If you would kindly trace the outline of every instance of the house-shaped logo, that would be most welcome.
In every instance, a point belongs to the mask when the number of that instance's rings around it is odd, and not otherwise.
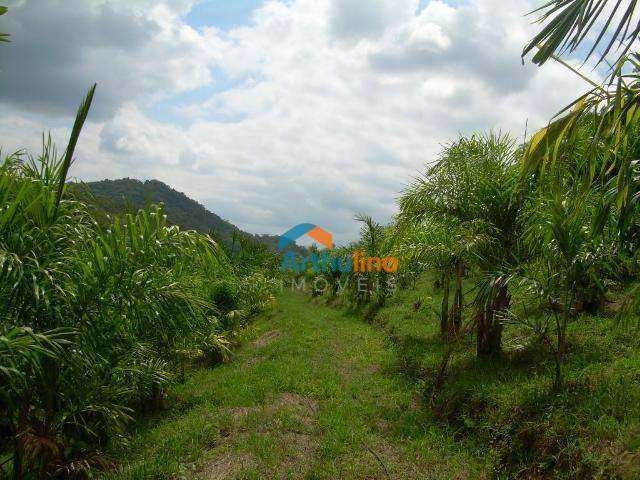
[[[294,243],[299,238],[306,235],[319,243],[328,249],[332,249],[334,245],[333,242],[333,235],[329,232],[316,225],[306,223],[304,224],[300,224],[292,228],[282,235],[280,237],[278,248],[282,250],[289,245]]]

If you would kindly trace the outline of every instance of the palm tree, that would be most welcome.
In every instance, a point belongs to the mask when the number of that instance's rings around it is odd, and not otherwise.
[[[525,242],[532,253],[531,260],[526,267],[524,281],[533,304],[533,309],[551,322],[552,328],[544,327],[543,338],[550,329],[556,336],[555,344],[550,344],[556,365],[554,388],[560,388],[562,384],[561,363],[567,347],[566,334],[569,321],[581,310],[595,308],[602,303],[606,290],[607,274],[611,268],[612,243],[597,235],[593,229],[593,218],[596,208],[594,191],[573,192],[557,191],[542,196],[535,201],[528,212],[529,224],[525,232]]]
[[[542,66],[550,57],[561,63],[591,84],[592,88],[558,113],[547,126],[536,133],[530,141],[524,153],[525,174],[534,171],[554,170],[557,160],[571,145],[585,123],[591,126],[591,137],[590,148],[584,154],[590,161],[589,169],[591,177],[611,172],[616,176],[617,204],[619,210],[623,209],[628,199],[627,191],[636,174],[637,167],[628,154],[630,132],[635,129],[640,117],[640,56],[635,52],[629,52],[640,33],[640,24],[635,17],[637,0],[627,2],[603,0],[551,0],[534,12],[544,12],[538,21],[547,25],[524,47],[523,56],[538,48],[532,62]],[[559,56],[566,53],[576,53],[584,43],[589,49],[583,60],[589,59],[603,45],[597,63],[606,62],[611,66],[608,77],[601,86],[586,77],[564,62]],[[606,60],[616,44],[617,57],[611,64]],[[600,31],[592,32],[596,27]]]
[[[386,254],[390,251],[389,238],[386,234],[385,227],[374,221],[372,217],[362,214],[355,216],[355,220],[361,223],[360,239],[357,247],[360,252],[364,252],[368,257],[377,257],[381,259],[387,256]],[[373,269],[369,272],[359,272],[354,275],[356,284],[359,278],[364,279],[366,284],[366,292],[358,292],[358,296],[365,305],[370,302],[373,295],[377,298],[378,306],[383,306],[388,295],[387,284],[387,273],[383,270],[379,271]]]
[[[416,179],[405,192],[400,200],[400,218],[405,222],[416,225],[425,224],[429,225],[438,224],[448,231],[450,248],[446,249],[452,256],[454,264],[450,268],[456,279],[454,306],[450,314],[453,318],[445,321],[445,306],[443,301],[443,324],[450,321],[458,325],[462,302],[462,275],[468,263],[478,266],[485,276],[494,274],[504,279],[503,271],[516,264],[520,209],[522,204],[522,199],[513,141],[505,135],[491,133],[487,135],[474,135],[468,138],[463,137],[445,147],[438,162],[427,170],[424,176]],[[500,350],[501,324],[495,312],[509,307],[507,285],[494,281],[491,288],[482,290],[475,302],[476,310],[474,315],[478,329],[478,355],[495,353]],[[440,241],[447,237],[439,235]]]
[[[36,333],[29,327],[8,327],[0,324],[0,370],[2,407],[7,413],[5,420],[14,439],[13,478],[23,478],[23,468],[29,449],[29,411],[32,407],[32,397],[38,393],[34,389],[47,380],[46,359],[57,361],[64,355],[66,347],[70,345],[75,332],[63,329],[54,330],[43,333]],[[51,456],[54,452],[43,448],[39,455]]]
[[[222,361],[228,354],[228,342],[219,311],[209,299],[212,284],[225,277],[239,286],[234,291],[243,310],[252,313],[270,300],[271,282],[253,276],[238,280],[224,253],[211,237],[169,226],[161,206],[152,206],[135,214],[117,216],[102,227],[91,217],[87,206],[71,197],[66,181],[75,148],[93,96],[94,85],[80,107],[67,149],[59,156],[50,139],[44,142],[42,154],[35,157],[20,153],[8,156],[0,166],[0,381],[0,415],[4,431],[10,430],[14,442],[12,469],[13,478],[46,477],[69,462],[122,437],[133,413],[147,405],[160,405],[166,386],[187,357]]]
[[[456,261],[453,246],[454,241],[450,230],[445,228],[442,224],[434,222],[413,223],[405,212],[396,226],[397,236],[401,239],[398,243],[397,248],[398,254],[403,264],[419,264],[424,267],[431,268],[437,272],[443,292],[440,320],[440,326],[441,334],[448,335],[454,330],[452,323],[450,323],[449,304],[451,277],[451,272]]]
[[[277,271],[279,262],[278,255],[264,243],[260,242],[254,238],[235,229],[232,234],[231,245],[226,251],[228,257],[237,273],[241,276],[249,274],[255,271]]]
[[[434,269],[439,277],[443,292],[440,319],[440,325],[441,333],[446,336],[455,336],[461,328],[464,303],[463,280],[467,266],[474,261],[475,252],[483,242],[490,241],[483,231],[484,225],[479,222],[472,222],[465,224],[456,223],[455,218],[439,219],[429,219],[417,224],[413,224],[405,220],[406,216],[401,215],[401,220],[396,227],[400,239],[396,248],[400,255],[403,264],[416,262],[423,266]],[[450,306],[451,281],[454,281],[453,302]]]

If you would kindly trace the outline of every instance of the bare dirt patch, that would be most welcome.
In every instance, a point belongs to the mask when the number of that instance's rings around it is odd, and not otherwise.
[[[253,406],[243,407],[235,407],[226,410],[234,422],[235,430],[244,430],[242,424],[249,415],[256,414],[272,417],[279,411],[287,411],[291,413],[308,427],[311,423],[314,415],[318,408],[318,402],[311,397],[301,395],[293,393],[286,392],[266,403]]]
[[[313,398],[293,393],[284,393],[269,407],[275,411],[281,410],[288,411],[302,427],[306,431],[312,428],[314,417],[318,407],[317,401]]]
[[[235,422],[246,417],[251,413],[258,409],[255,407],[237,407],[229,409],[230,416]]]
[[[317,401],[311,397],[301,395],[287,392],[283,393],[275,403],[277,406],[282,407],[297,409],[309,410],[311,413],[315,413],[318,407]]]
[[[355,465],[362,478],[369,480],[383,480],[396,479],[413,480],[442,479],[461,480],[472,477],[467,474],[461,475],[447,471],[446,467],[421,464],[417,458],[413,458],[394,445],[390,439],[381,438],[373,445],[364,447],[361,451],[350,457],[348,461],[351,466]]]
[[[254,341],[254,345],[260,347],[265,347],[271,343],[281,335],[281,333],[278,329],[264,333],[261,337]]]
[[[256,467],[256,462],[252,456],[247,454],[240,454],[236,452],[227,452],[206,462],[203,466],[196,474],[194,478],[210,480],[222,480],[232,478],[244,470]]]
[[[265,356],[261,355],[253,355],[247,357],[244,363],[246,367],[252,367],[256,365],[265,360]]]
[[[284,452],[282,467],[286,469],[304,469],[309,467],[317,449],[317,442],[313,435],[313,423],[318,407],[318,401],[311,397],[289,392],[268,397],[263,404],[225,409],[223,414],[229,416],[231,421],[219,443],[210,451],[211,459],[205,461],[202,467],[193,475],[192,479],[232,479],[249,469],[259,469],[264,467],[257,459],[250,454],[238,452],[238,445],[246,444],[248,439],[256,435],[281,445]],[[286,425],[282,422],[292,422]],[[229,448],[236,452],[230,452]]]
[[[302,454],[306,457],[313,453],[316,447],[315,442],[312,436],[307,434],[301,433],[288,433],[284,435],[284,437],[287,444],[294,446],[298,454]]]

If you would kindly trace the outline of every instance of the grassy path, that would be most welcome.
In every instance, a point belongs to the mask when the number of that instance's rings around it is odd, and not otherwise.
[[[419,403],[415,385],[394,370],[394,352],[381,330],[343,312],[311,303],[307,297],[285,293],[274,312],[258,319],[247,333],[247,339],[232,362],[217,368],[195,371],[184,384],[175,389],[169,401],[169,412],[141,427],[124,456],[130,459],[104,478],[131,479],[163,478],[246,479],[284,478],[295,479],[365,479],[484,478],[487,466],[432,423]]]

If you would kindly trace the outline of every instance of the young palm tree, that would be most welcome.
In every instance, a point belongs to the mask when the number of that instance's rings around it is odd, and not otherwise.
[[[9,156],[0,166],[0,380],[0,417],[3,431],[10,431],[14,445],[11,471],[15,479],[63,475],[69,464],[124,437],[125,427],[136,411],[161,404],[165,388],[188,359],[202,359],[209,362],[225,360],[229,354],[229,342],[220,310],[211,301],[211,287],[224,279],[234,286],[234,301],[247,316],[272,303],[273,282],[257,273],[238,279],[222,249],[208,236],[169,226],[161,205],[107,220],[108,227],[98,225],[84,204],[70,197],[66,181],[74,150],[93,97],[94,85],[79,110],[68,147],[59,156],[50,140],[44,142],[43,153],[35,158],[21,153]]]
[[[555,387],[559,388],[561,384],[560,363],[567,347],[566,336],[567,326],[571,318],[581,311],[596,313],[603,306],[610,279],[615,276],[616,264],[626,254],[616,245],[615,238],[617,234],[613,215],[608,217],[606,226],[599,225],[599,214],[600,192],[589,184],[584,185],[572,178],[569,172],[565,172],[565,177],[546,182],[545,188],[532,198],[527,210],[527,227],[524,232],[524,241],[530,253],[530,261],[524,270],[534,286],[534,290],[539,296],[537,309],[553,319],[556,338],[556,343],[553,348],[556,365]]]
[[[467,138],[463,137],[447,146],[436,164],[428,170],[425,176],[415,180],[403,195],[400,201],[401,218],[416,225],[423,223],[442,225],[454,241],[450,245],[455,246],[450,251],[455,259],[456,292],[452,314],[454,324],[459,322],[462,290],[461,281],[466,262],[479,267],[484,277],[493,279],[488,282],[489,288],[480,289],[475,301],[475,318],[477,325],[479,355],[493,354],[500,350],[502,327],[498,312],[509,307],[509,300],[505,272],[517,265],[517,246],[520,226],[519,214],[522,203],[522,191],[517,168],[513,142],[508,136],[492,133],[487,135],[477,135]]]
[[[414,262],[435,270],[440,278],[443,291],[440,320],[441,334],[448,336],[455,336],[461,327],[464,302],[463,284],[462,283],[466,268],[473,263],[476,251],[481,244],[491,240],[483,233],[484,225],[480,222],[472,222],[465,224],[456,224],[456,220],[452,218],[438,220],[429,219],[419,224],[399,223],[396,227],[400,239],[396,248],[404,265]],[[453,302],[450,306],[451,281],[454,281]]]
[[[369,257],[373,257],[384,258],[389,249],[385,228],[370,217],[366,215],[360,214],[354,218],[362,224],[359,241],[357,247],[359,251]],[[362,303],[369,304],[373,296],[377,297],[378,306],[383,306],[387,296],[387,276],[383,269],[379,272],[373,268],[371,272],[359,272],[354,275],[358,284],[358,278],[364,279],[366,285],[364,291],[358,290],[358,297]]]
[[[231,244],[227,250],[227,254],[236,272],[241,276],[247,275],[257,271],[274,272],[278,271],[279,260],[278,255],[264,243],[262,243],[251,237],[236,230],[233,231]]]

